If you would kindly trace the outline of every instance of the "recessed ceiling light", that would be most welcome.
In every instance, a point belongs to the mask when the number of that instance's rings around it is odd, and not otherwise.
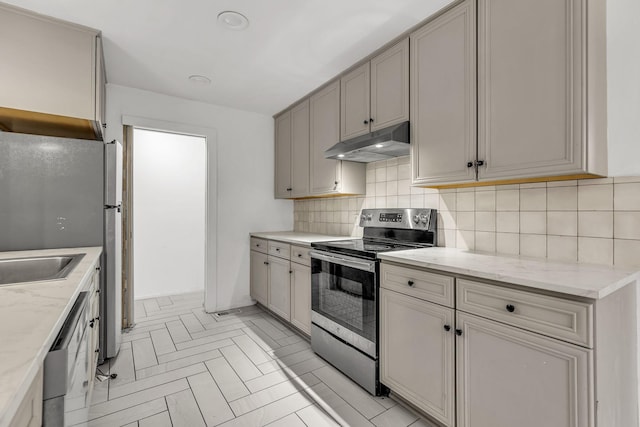
[[[211,84],[211,79],[205,76],[201,75],[192,75],[187,78],[191,81],[191,82],[200,85],[207,85]]]
[[[237,12],[233,11],[223,11],[218,16],[218,22],[230,29],[237,30],[242,30],[246,29],[249,25],[248,19],[243,15]]]
[[[385,145],[381,144],[376,144],[375,147],[377,148],[381,148]]]
[[[342,158],[346,156],[343,154],[337,154],[339,155],[336,157]]]

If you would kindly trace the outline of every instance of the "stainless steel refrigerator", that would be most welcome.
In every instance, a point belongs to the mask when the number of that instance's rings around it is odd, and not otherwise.
[[[119,350],[121,325],[121,219],[120,206],[122,198],[122,148],[119,142],[104,143],[100,141],[72,139],[0,132],[0,251],[80,247],[87,246],[103,246],[101,288],[101,360],[115,356]]]

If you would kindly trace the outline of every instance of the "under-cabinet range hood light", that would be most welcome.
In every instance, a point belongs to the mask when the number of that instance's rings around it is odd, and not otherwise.
[[[324,152],[325,158],[332,159],[346,160],[356,162],[366,163],[394,158],[409,155],[410,148],[409,139],[409,123],[408,121],[342,142],[339,142]]]

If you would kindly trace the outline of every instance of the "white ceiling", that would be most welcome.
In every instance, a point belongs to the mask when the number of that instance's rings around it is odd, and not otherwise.
[[[103,35],[108,82],[220,105],[269,114],[276,113],[446,5],[453,0],[133,0],[1,0],[27,9],[101,30]],[[238,11],[249,18],[250,24],[245,31],[233,31],[217,24],[217,15],[224,10]],[[201,74],[213,79],[212,85],[204,86],[188,82],[188,75]]]

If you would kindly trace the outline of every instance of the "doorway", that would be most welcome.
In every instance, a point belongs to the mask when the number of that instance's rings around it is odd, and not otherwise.
[[[188,126],[137,118],[127,118],[135,123],[125,126],[125,186],[123,213],[125,228],[123,239],[125,255],[123,290],[123,324],[130,328],[139,317],[134,311],[135,300],[151,298],[165,298],[171,295],[190,293],[202,293],[203,304],[209,292],[215,293],[216,281],[209,278],[215,266],[215,243],[216,193],[215,164],[215,130],[201,129],[208,132],[191,132]]]

